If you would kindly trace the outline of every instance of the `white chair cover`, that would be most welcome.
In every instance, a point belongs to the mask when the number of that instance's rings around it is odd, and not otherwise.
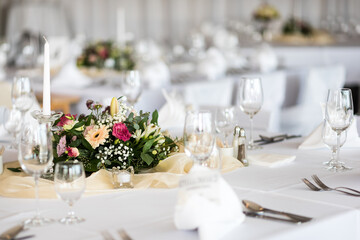
[[[333,65],[331,66],[311,68],[306,79],[301,83],[299,96],[297,105],[284,109],[281,116],[281,131],[289,133],[307,135],[322,121],[323,117],[320,105],[320,103],[325,103],[328,89],[335,88],[341,88],[345,82],[345,68],[340,65]]]

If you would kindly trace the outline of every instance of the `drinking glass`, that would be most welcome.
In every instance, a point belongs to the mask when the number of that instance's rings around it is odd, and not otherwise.
[[[26,126],[22,129],[20,133],[19,148],[19,160],[22,170],[34,177],[35,185],[35,195],[37,208],[36,211],[36,215],[32,219],[26,220],[26,224],[32,226],[39,226],[43,225],[52,221],[41,216],[39,212],[38,187],[38,182],[41,174],[47,171],[51,167],[53,160],[52,135],[49,126],[46,124],[40,124],[36,127],[32,126]]]
[[[347,130],[351,123],[353,118],[353,103],[351,90],[343,88],[344,89],[329,90],[327,98],[326,107],[325,117],[332,130],[336,132],[337,138],[337,144],[336,142],[337,147],[336,156],[334,160],[330,162],[329,170],[339,171],[348,169],[352,169],[344,165],[344,163],[339,161],[339,157],[341,138],[341,133]]]
[[[234,108],[230,107],[227,107],[223,108],[218,108],[216,111],[215,123],[216,127],[216,131],[224,134],[224,144],[226,148],[228,145],[228,141],[227,143],[228,137],[228,136],[232,131],[233,124],[234,118]]]
[[[139,73],[140,72],[135,70],[133,71],[127,71],[123,73],[123,76],[121,84],[121,88],[124,95],[127,99],[127,102],[132,106],[134,106],[137,102],[138,101],[142,91],[141,81]]]
[[[322,135],[323,143],[331,150],[332,154],[330,160],[323,163],[324,165],[329,166],[330,166],[330,163],[336,159],[337,143],[337,135],[335,131],[333,131],[329,124],[328,124],[326,120],[324,120],[322,132]],[[341,148],[346,141],[347,136],[347,132],[345,131],[341,133],[340,140],[340,146]]]
[[[16,149],[17,147],[17,135],[20,131],[21,127],[21,114],[18,110],[14,109],[10,110],[6,109],[3,114],[3,122],[5,130],[12,135],[12,141],[10,147],[10,149]]]
[[[67,216],[59,220],[64,224],[71,224],[80,223],[86,220],[77,216],[76,216],[73,210],[73,206],[76,201],[80,199],[81,196],[85,189],[86,184],[84,167],[82,163],[76,160],[72,161],[60,162],[56,164],[55,169],[55,175],[54,179],[55,183],[55,190],[59,198],[66,202],[69,206],[69,210]]]
[[[208,164],[206,162],[213,150],[215,143],[214,128],[214,124],[211,112],[207,111],[189,111],[186,116],[184,130],[184,140],[185,152],[187,156],[191,157],[194,162],[194,165],[200,165],[205,166]]]
[[[22,125],[24,125],[25,121],[24,117],[26,112],[30,109],[33,104],[34,98],[33,93],[31,87],[30,79],[26,77],[16,77],[13,79],[12,88],[12,101],[13,107],[20,111],[22,116]]]
[[[250,117],[250,134],[248,148],[249,150],[261,148],[258,146],[254,145],[253,134],[253,119],[254,115],[260,111],[263,101],[263,95],[261,79],[259,78],[242,78],[240,82],[239,93],[239,97],[240,109]]]

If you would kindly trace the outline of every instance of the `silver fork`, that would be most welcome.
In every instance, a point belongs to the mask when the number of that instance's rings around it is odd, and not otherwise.
[[[334,190],[340,192],[353,196],[355,196],[360,197],[360,192],[354,189],[349,188],[345,187],[339,187],[333,188],[329,187],[322,182],[318,177],[317,175],[312,175],[313,180],[320,186],[323,190],[328,191]],[[341,190],[341,189],[345,189],[349,191],[347,191]],[[347,192],[350,191],[354,192],[355,193]]]
[[[118,229],[118,233],[122,240],[132,240],[132,239],[127,233],[124,229],[120,229],[119,231]]]
[[[115,240],[109,232],[105,230],[103,230],[102,232],[101,230],[101,234],[104,240]]]
[[[307,179],[306,178],[302,178],[302,180],[311,190],[316,191],[320,191],[321,189],[316,186]]]

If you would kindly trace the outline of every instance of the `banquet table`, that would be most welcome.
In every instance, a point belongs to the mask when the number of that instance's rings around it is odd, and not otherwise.
[[[265,167],[253,165],[237,169],[222,175],[235,191],[239,200],[248,199],[266,207],[312,217],[312,221],[301,224],[286,223],[246,217],[245,221],[227,234],[222,239],[360,239],[360,203],[359,198],[345,195],[334,191],[313,192],[301,182],[301,178],[311,178],[311,174],[316,174],[330,186],[344,186],[360,189],[360,163],[358,159],[360,148],[345,148],[341,150],[341,157],[348,165],[354,167],[351,171],[337,172],[327,171],[322,164],[330,157],[329,149],[309,150],[299,150],[298,146],[303,141],[302,137],[272,144],[264,145],[263,149],[254,151],[257,153],[272,153],[296,155],[296,159],[292,162],[278,167]],[[116,239],[121,239],[117,233],[117,229],[124,229],[134,239],[198,239],[197,230],[189,231],[177,230],[174,224],[174,211],[177,199],[178,188],[173,189],[134,189],[120,190],[109,193],[92,196],[83,196],[75,205],[75,211],[79,216],[84,217],[86,221],[77,225],[66,226],[56,222],[49,225],[30,229],[20,233],[19,237],[34,234],[36,239],[103,239],[100,231],[107,230]],[[0,197],[0,233],[21,221],[35,215],[35,199],[24,199]],[[49,218],[58,219],[66,214],[67,208],[65,203],[57,199],[40,199],[40,210],[42,215]],[[4,161],[15,161],[15,157],[9,157]]]

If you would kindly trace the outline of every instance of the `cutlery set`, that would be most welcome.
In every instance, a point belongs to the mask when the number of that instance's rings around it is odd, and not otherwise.
[[[301,135],[295,135],[281,134],[283,135],[278,135],[270,137],[262,135],[259,135],[260,139],[253,141],[256,143],[258,143],[258,145],[264,145],[273,143],[280,142],[284,140],[289,139],[301,137]]]
[[[132,240],[132,239],[127,233],[124,229],[121,229],[117,231],[118,234],[122,240]],[[114,240],[113,236],[106,230],[104,230],[100,232],[104,240]]]
[[[332,188],[328,186],[321,181],[317,175],[312,175],[312,177],[315,182],[318,186],[317,186],[308,180],[309,179],[303,178],[302,180],[311,190],[316,191],[322,191],[320,190],[327,191],[335,191],[343,193],[351,196],[360,197],[360,191],[351,188],[345,187],[338,187]]]

